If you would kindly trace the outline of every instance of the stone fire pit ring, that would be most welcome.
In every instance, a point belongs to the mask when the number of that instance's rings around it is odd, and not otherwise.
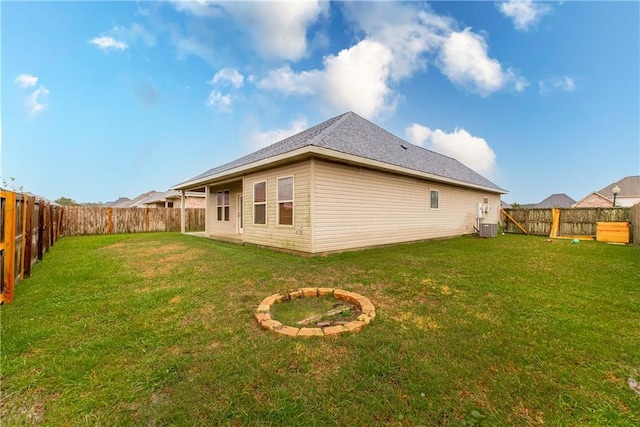
[[[375,308],[368,298],[353,292],[332,288],[302,288],[285,294],[274,294],[264,299],[258,306],[255,313],[255,317],[261,327],[274,333],[291,337],[334,336],[345,333],[350,333],[359,332],[376,317],[376,313]],[[300,298],[307,298],[328,297],[331,296],[336,299],[342,300],[359,307],[362,314],[355,320],[342,325],[335,325],[323,327],[295,327],[284,325],[277,320],[272,318],[271,308],[273,304]]]

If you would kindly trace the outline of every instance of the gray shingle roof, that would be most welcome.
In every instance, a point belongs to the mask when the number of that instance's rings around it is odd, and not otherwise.
[[[599,194],[611,199],[613,198],[613,194],[612,190],[617,184],[620,189],[620,192],[617,197],[636,197],[640,196],[640,176],[627,176],[621,180],[610,184],[606,187],[598,191]]]
[[[194,177],[182,184],[201,180],[262,160],[309,146],[321,147],[340,153],[351,155],[449,179],[501,192],[505,191],[487,179],[455,159],[414,145],[407,142],[352,112],[347,112],[319,124],[297,134],[226,164],[219,166]]]
[[[108,202],[104,204],[103,203],[103,207],[120,207],[131,201],[129,198],[123,197],[119,197],[116,201]]]
[[[562,208],[569,208],[577,202],[567,195],[563,193],[556,193],[558,194],[553,194],[545,199],[541,202],[534,205],[533,208],[551,208],[555,207]]]

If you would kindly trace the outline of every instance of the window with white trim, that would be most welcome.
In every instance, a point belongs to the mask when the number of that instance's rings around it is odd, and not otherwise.
[[[253,223],[259,225],[266,225],[266,181],[261,182],[256,182],[254,185],[254,192],[253,196],[254,208]]]
[[[439,191],[437,190],[431,190],[430,193],[430,208],[433,209],[438,209],[439,207]]]
[[[217,221],[222,221],[223,209],[223,195],[222,191],[218,191],[217,194],[216,198],[217,212]]]
[[[225,190],[223,191],[218,191],[216,199],[217,211],[217,221],[229,221],[229,190]]]
[[[224,190],[223,206],[224,212],[224,221],[228,222],[230,218],[230,205],[229,207],[230,201],[230,190]]]
[[[278,225],[293,225],[293,209],[294,205],[293,200],[293,176],[282,178],[277,179],[277,195],[278,217]]]

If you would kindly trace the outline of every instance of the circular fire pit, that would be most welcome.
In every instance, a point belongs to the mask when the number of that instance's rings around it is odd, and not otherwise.
[[[333,288],[302,288],[283,294],[274,294],[264,299],[258,306],[255,313],[255,317],[261,327],[278,334],[294,337],[329,336],[353,332],[359,332],[362,328],[370,323],[376,316],[375,308],[369,299],[356,293]],[[299,327],[285,325],[272,317],[272,305],[279,303],[289,303],[293,300],[304,298],[319,298],[321,297],[330,297],[347,302],[358,308],[361,313],[356,320],[352,320],[343,324],[336,324],[332,322],[318,322],[314,328],[305,326]],[[336,314],[341,310],[333,310]],[[319,319],[323,315],[318,315]],[[314,320],[310,318],[305,320]]]

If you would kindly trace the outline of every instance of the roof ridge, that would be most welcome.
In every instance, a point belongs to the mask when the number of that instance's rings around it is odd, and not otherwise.
[[[317,135],[312,138],[306,145],[317,146],[315,141],[319,142],[332,132],[335,129],[345,122],[347,117],[354,115],[357,116],[353,111],[349,111],[342,114],[343,115],[336,116],[337,120]],[[326,121],[331,120],[330,118]]]

